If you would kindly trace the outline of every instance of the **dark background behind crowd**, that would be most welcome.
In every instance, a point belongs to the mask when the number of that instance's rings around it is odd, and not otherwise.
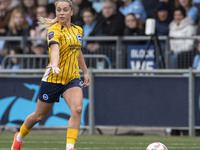
[[[186,37],[200,34],[200,18],[199,14],[200,8],[200,0],[101,0],[97,1],[93,0],[72,0],[74,7],[74,15],[71,22],[82,27],[84,31],[84,37],[93,36],[140,36],[145,35],[145,20],[148,18],[156,18],[156,31],[157,35],[180,37]],[[39,55],[48,53],[46,42],[39,38],[46,38],[47,31],[44,27],[37,23],[37,17],[55,18],[55,8],[54,3],[58,0],[0,0],[0,36],[19,36],[36,38],[38,40],[26,41],[26,47],[20,50],[20,42],[14,41],[8,41],[0,40],[0,62],[6,54],[32,54]],[[176,68],[186,68],[192,65],[194,56],[199,53],[194,51],[194,45],[195,41],[190,39],[184,40],[170,40],[171,65]],[[93,53],[99,50],[101,46],[101,43],[95,42],[89,42],[83,41],[83,48],[89,53]],[[186,59],[188,62],[186,66],[181,65]],[[196,66],[192,66],[197,69],[200,63],[196,62]]]

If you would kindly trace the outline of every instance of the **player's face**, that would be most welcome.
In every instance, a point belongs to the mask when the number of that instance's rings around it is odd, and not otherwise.
[[[63,24],[67,23],[71,21],[71,17],[73,14],[73,10],[71,8],[69,3],[67,2],[59,2],[56,7],[56,16],[58,19],[59,23]]]

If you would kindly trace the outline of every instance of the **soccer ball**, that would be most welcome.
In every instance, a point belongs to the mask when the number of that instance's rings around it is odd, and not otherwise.
[[[146,150],[168,150],[166,146],[163,144],[159,142],[154,142],[156,143],[153,143],[148,146]]]

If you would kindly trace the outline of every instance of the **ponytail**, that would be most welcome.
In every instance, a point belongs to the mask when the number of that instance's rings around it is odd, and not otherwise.
[[[46,29],[48,29],[53,25],[58,22],[58,21],[57,17],[53,19],[46,18],[40,17],[39,16],[38,20],[40,24],[43,24]]]

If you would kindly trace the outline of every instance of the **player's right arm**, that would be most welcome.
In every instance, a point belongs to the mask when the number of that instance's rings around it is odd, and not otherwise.
[[[52,44],[50,45],[51,53],[51,64],[46,68],[51,68],[53,73],[54,75],[54,73],[59,74],[61,70],[58,68],[59,58],[59,45],[57,44]]]
[[[60,37],[59,30],[57,28],[53,27],[51,27],[48,32],[48,36],[47,39],[48,45],[50,48],[50,52],[51,58],[50,62],[51,62],[49,66],[46,68],[51,68],[52,70],[53,75],[54,73],[58,74],[62,71],[58,68],[59,58],[59,47],[60,39],[59,41]]]

